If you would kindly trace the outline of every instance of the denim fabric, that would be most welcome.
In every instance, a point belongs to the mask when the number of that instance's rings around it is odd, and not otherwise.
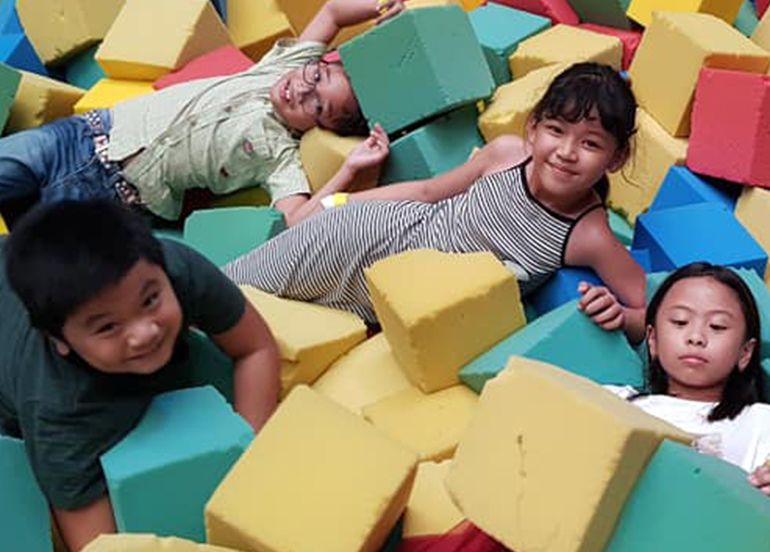
[[[38,128],[22,131],[0,139],[0,204],[9,199],[35,196],[39,193],[41,202],[52,202],[67,199],[81,200],[100,198],[118,199],[114,185],[121,177],[117,167],[108,170],[95,154],[94,134],[88,122],[82,116],[72,116],[49,123]],[[105,130],[109,132],[111,123],[109,110],[100,110],[99,115]]]

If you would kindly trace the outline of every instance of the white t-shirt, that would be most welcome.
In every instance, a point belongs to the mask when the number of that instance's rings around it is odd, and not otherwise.
[[[631,402],[648,413],[666,421],[695,437],[696,448],[704,452],[717,456],[750,472],[770,459],[770,405],[759,403],[746,407],[733,419],[725,419],[713,422],[707,420],[708,415],[716,403],[694,401],[663,395],[642,395]],[[604,387],[622,398],[627,399],[637,394],[636,390],[627,386],[604,385]]]

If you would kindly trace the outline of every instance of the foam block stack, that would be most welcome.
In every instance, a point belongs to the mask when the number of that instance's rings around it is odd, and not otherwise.
[[[43,75],[47,75],[47,71],[32,46],[19,20],[15,0],[4,0],[0,5],[0,61],[15,68],[37,73]]]
[[[695,174],[685,167],[679,166],[672,166],[667,173],[651,206],[650,211],[659,210],[698,203],[712,203],[730,211],[734,210],[739,190],[737,186],[732,186],[728,183],[716,181],[712,179],[707,180]]]
[[[631,24],[626,13],[631,0],[571,0],[571,4],[579,18],[581,22],[624,30],[631,30]]]
[[[81,114],[94,109],[105,109],[110,108],[120,102],[132,99],[152,93],[154,89],[151,82],[136,80],[125,80],[105,78],[95,83],[80,99],[72,108],[75,113]]]
[[[720,18],[728,24],[732,24],[738,13],[742,0],[631,0],[627,9],[627,15],[643,26],[649,26],[654,18],[653,13],[658,10],[710,14]]]

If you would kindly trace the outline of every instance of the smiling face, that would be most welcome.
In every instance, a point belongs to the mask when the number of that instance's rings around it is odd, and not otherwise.
[[[738,297],[732,289],[709,276],[682,279],[675,283],[665,295],[657,313],[654,326],[648,329],[648,343],[651,356],[658,359],[668,377],[668,388],[671,395],[692,400],[715,402],[720,400],[725,383],[733,369],[745,370],[748,365],[756,343],[753,339],[746,340],[746,323]]]
[[[275,112],[281,120],[294,130],[304,132],[316,126],[334,130],[336,121],[346,113],[354,112],[359,108],[350,83],[340,64],[322,62],[309,64],[286,73],[271,88],[270,99]]]
[[[106,373],[152,374],[170,361],[182,323],[182,313],[169,279],[161,267],[140,259],[117,284],[106,288],[78,308],[66,321],[62,329],[64,340],[54,339],[58,352],[64,356],[73,350],[93,368]]]

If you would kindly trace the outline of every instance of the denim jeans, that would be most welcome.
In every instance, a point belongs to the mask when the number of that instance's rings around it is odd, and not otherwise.
[[[39,196],[42,202],[53,202],[67,199],[80,200],[103,198],[118,199],[114,184],[121,179],[118,168],[107,169],[95,154],[94,133],[86,119],[80,116],[69,116],[34,129],[25,130],[0,139],[0,205],[11,199]],[[110,111],[100,109],[99,116],[106,133],[111,127]]]

